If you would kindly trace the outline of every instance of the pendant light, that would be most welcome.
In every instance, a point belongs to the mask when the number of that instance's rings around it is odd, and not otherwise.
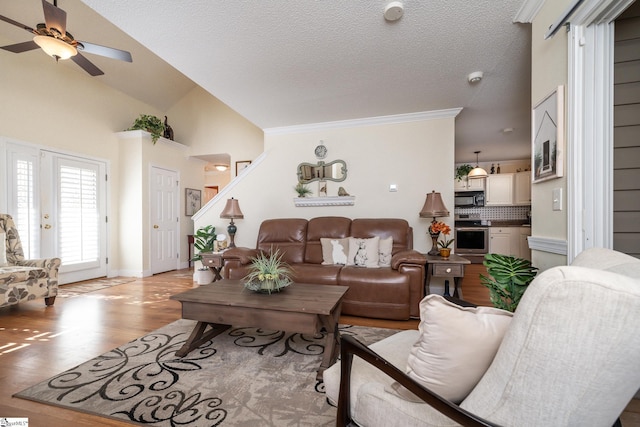
[[[475,151],[476,157],[476,167],[469,172],[468,175],[468,179],[473,179],[486,178],[488,175],[485,169],[479,167],[478,158],[480,151]]]

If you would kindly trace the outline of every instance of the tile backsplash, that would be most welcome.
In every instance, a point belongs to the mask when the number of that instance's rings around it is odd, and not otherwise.
[[[455,208],[454,212],[456,215],[461,214],[480,214],[480,219],[493,220],[528,220],[528,214],[531,210],[531,206],[487,206],[485,207],[459,208]]]

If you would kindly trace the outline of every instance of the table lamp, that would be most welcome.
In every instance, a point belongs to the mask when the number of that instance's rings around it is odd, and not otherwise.
[[[438,255],[439,253],[437,246],[437,240],[440,233],[432,231],[432,227],[436,222],[436,217],[448,217],[449,213],[442,200],[440,193],[436,193],[434,189],[432,192],[427,194],[425,203],[419,214],[420,217],[432,217],[433,219],[429,228],[429,232],[432,239],[432,247],[428,254],[429,255]]]
[[[233,220],[236,218],[242,219],[244,216],[239,206],[238,200],[233,198],[228,199],[225,207],[221,213],[219,218],[226,218],[231,219],[230,224],[227,229],[230,237],[230,241],[229,248],[235,247],[234,238],[237,228],[235,225]]]

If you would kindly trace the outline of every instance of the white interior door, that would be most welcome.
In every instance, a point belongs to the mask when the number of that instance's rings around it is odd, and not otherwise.
[[[179,223],[178,206],[179,201],[178,192],[179,181],[177,172],[157,167],[151,167],[150,211],[151,221],[151,228],[150,232],[151,240],[151,272],[154,274],[177,269],[179,260],[178,255],[179,251],[178,240],[178,227]]]

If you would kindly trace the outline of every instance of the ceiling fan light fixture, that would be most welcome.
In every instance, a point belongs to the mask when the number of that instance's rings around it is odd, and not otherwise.
[[[64,60],[68,59],[77,54],[77,49],[73,46],[57,38],[43,35],[36,35],[33,40],[46,54],[55,58]]]
[[[475,151],[476,157],[476,167],[471,170],[467,175],[468,179],[475,179],[486,178],[488,175],[485,169],[479,167],[478,158],[480,151]]]

